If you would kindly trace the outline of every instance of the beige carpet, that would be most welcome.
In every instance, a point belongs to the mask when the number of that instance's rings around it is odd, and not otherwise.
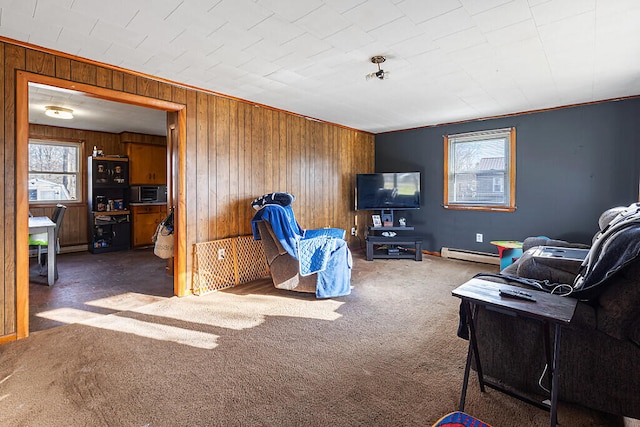
[[[0,425],[21,426],[429,426],[446,413],[457,410],[467,342],[456,337],[458,301],[450,291],[480,271],[494,271],[497,267],[425,256],[423,263],[409,260],[377,260],[369,263],[356,253],[352,295],[330,300],[316,300],[313,296],[276,290],[267,279],[200,297],[168,298],[133,309],[31,334],[30,338],[0,346]],[[482,395],[472,376],[465,411],[495,426],[547,426],[549,421],[548,413],[490,389]],[[564,426],[619,426],[619,419],[563,403],[559,409],[559,423]]]

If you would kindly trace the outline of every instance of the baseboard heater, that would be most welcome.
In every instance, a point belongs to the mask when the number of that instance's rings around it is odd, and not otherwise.
[[[65,246],[60,248],[60,253],[68,253],[83,252],[88,250],[88,247],[86,243],[85,244],[69,246]]]
[[[461,249],[447,248],[443,247],[441,250],[441,257],[445,258],[462,260],[489,264],[500,265],[500,260],[497,254],[493,254],[489,253],[466,250]]]
[[[85,244],[61,247],[59,253],[63,254],[68,253],[84,252],[88,250],[88,247],[86,243]],[[33,257],[37,256],[37,249],[34,249],[30,248],[29,251],[29,257]]]

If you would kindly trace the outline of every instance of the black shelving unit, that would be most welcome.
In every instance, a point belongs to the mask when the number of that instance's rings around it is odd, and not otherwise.
[[[88,209],[89,243],[88,248],[91,253],[100,253],[130,249],[131,214],[129,208],[130,196],[128,179],[129,171],[128,157],[101,156],[88,158]]]
[[[404,232],[413,231],[413,227],[403,226],[405,227],[386,226],[388,227],[369,227],[366,239],[366,259],[371,262],[374,258],[391,259],[414,259],[417,261],[422,261],[422,239],[411,235],[404,234]],[[378,234],[386,231],[395,232],[401,232],[393,236],[386,236]],[[406,247],[411,246],[411,251]]]

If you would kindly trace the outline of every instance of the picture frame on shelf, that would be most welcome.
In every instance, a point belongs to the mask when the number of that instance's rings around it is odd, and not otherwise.
[[[380,215],[372,215],[373,227],[382,227],[382,223]]]

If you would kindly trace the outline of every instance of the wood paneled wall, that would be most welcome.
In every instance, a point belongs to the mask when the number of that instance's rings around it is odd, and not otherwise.
[[[254,214],[249,203],[256,197],[272,191],[289,191],[298,197],[294,207],[298,221],[305,229],[329,226],[351,229],[358,215],[359,233],[363,232],[366,222],[363,215],[353,211],[353,190],[356,173],[372,172],[374,168],[374,137],[370,134],[308,119],[296,115],[209,93],[203,92],[65,56],[4,42],[0,44],[0,72],[5,82],[1,86],[0,106],[4,112],[4,120],[0,121],[0,166],[4,180],[0,188],[4,225],[0,231],[0,256],[4,260],[0,285],[0,342],[16,338],[16,307],[25,296],[16,294],[16,161],[16,73],[20,70],[98,87],[186,105],[186,139],[181,161],[186,163],[186,176],[182,177],[185,189],[184,196],[185,241],[183,246],[186,256],[188,290],[190,286],[192,263],[192,244],[232,236],[251,234],[250,220]]]

